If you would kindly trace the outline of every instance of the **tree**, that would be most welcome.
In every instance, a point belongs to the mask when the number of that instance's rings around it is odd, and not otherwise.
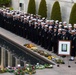
[[[36,14],[36,11],[35,0],[30,0],[28,5],[28,9],[27,12],[31,14]]]
[[[69,23],[73,24],[71,25],[76,24],[76,3],[75,3],[72,8],[70,15]]]
[[[45,0],[41,0],[39,7],[38,14],[42,16],[40,17],[47,17],[47,10],[46,1]]]
[[[61,13],[60,6],[58,1],[56,1],[53,6],[52,9],[51,15],[51,19],[56,20],[62,21],[61,17]]]

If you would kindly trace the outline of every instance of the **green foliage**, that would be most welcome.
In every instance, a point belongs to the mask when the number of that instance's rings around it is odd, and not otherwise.
[[[56,1],[53,6],[52,9],[51,15],[51,19],[56,20],[62,21],[61,16],[60,6],[58,1]]]
[[[22,69],[17,69],[19,70],[16,70],[14,74],[17,75],[24,75],[24,73]]]
[[[0,73],[6,73],[7,71],[5,69],[1,70],[0,68]]]
[[[4,6],[2,5],[6,6],[9,6],[11,1],[12,0],[0,0],[0,6]]]
[[[71,25],[76,24],[76,3],[75,3],[72,8],[70,15],[69,23],[73,24]]]
[[[30,0],[28,5],[28,9],[27,12],[31,14],[36,14],[36,11],[35,0]]]
[[[42,16],[43,17],[47,17],[47,10],[46,1],[45,0],[41,0],[39,7],[38,14]]]
[[[10,10],[14,10],[13,7],[10,7]]]

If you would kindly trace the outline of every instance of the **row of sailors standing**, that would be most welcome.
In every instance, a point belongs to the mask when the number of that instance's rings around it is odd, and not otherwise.
[[[72,41],[71,48],[71,55],[74,56],[75,56],[76,42],[76,25],[75,23],[73,28],[71,24],[67,25],[67,23],[65,22],[59,22],[57,19],[56,21],[52,20],[48,20],[44,18],[40,18],[42,17],[39,15],[27,14],[20,11],[11,11],[8,9],[0,9],[0,26],[16,34],[29,40],[35,43],[40,45],[46,49],[50,51],[51,51],[53,47],[54,53],[57,53],[58,51],[58,41],[61,40],[70,40]]]

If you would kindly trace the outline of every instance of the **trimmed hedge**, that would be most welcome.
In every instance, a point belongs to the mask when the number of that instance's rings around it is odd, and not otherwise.
[[[60,5],[58,1],[56,1],[53,6],[52,9],[51,15],[51,19],[56,20],[62,21],[61,16],[61,14]]]
[[[14,10],[13,7],[10,7],[10,10]]]
[[[46,1],[45,0],[41,0],[39,7],[38,14],[42,16],[40,17],[47,17],[47,10]]]
[[[73,24],[71,25],[76,24],[76,3],[75,3],[72,8],[70,15],[69,23]]]
[[[11,0],[0,0],[0,4],[1,8],[3,5],[6,6],[10,6]]]
[[[30,0],[28,6],[28,8],[27,13],[34,14],[36,14],[36,11],[35,0]]]

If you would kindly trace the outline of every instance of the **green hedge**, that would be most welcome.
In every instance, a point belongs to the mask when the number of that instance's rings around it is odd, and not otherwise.
[[[1,8],[3,5],[6,6],[10,6],[11,0],[0,0],[0,4]]]
[[[46,1],[45,0],[41,0],[39,7],[38,14],[42,16],[43,17],[47,17],[47,10]]]
[[[35,0],[29,0],[28,8],[27,13],[34,14],[36,14],[36,11]]]
[[[10,10],[14,10],[13,7],[10,7]]]
[[[73,24],[71,25],[76,24],[76,3],[75,3],[72,8],[70,15],[69,23]]]
[[[53,6],[52,9],[51,15],[51,19],[56,20],[62,21],[61,17],[61,13],[60,6],[58,1],[56,1]]]

